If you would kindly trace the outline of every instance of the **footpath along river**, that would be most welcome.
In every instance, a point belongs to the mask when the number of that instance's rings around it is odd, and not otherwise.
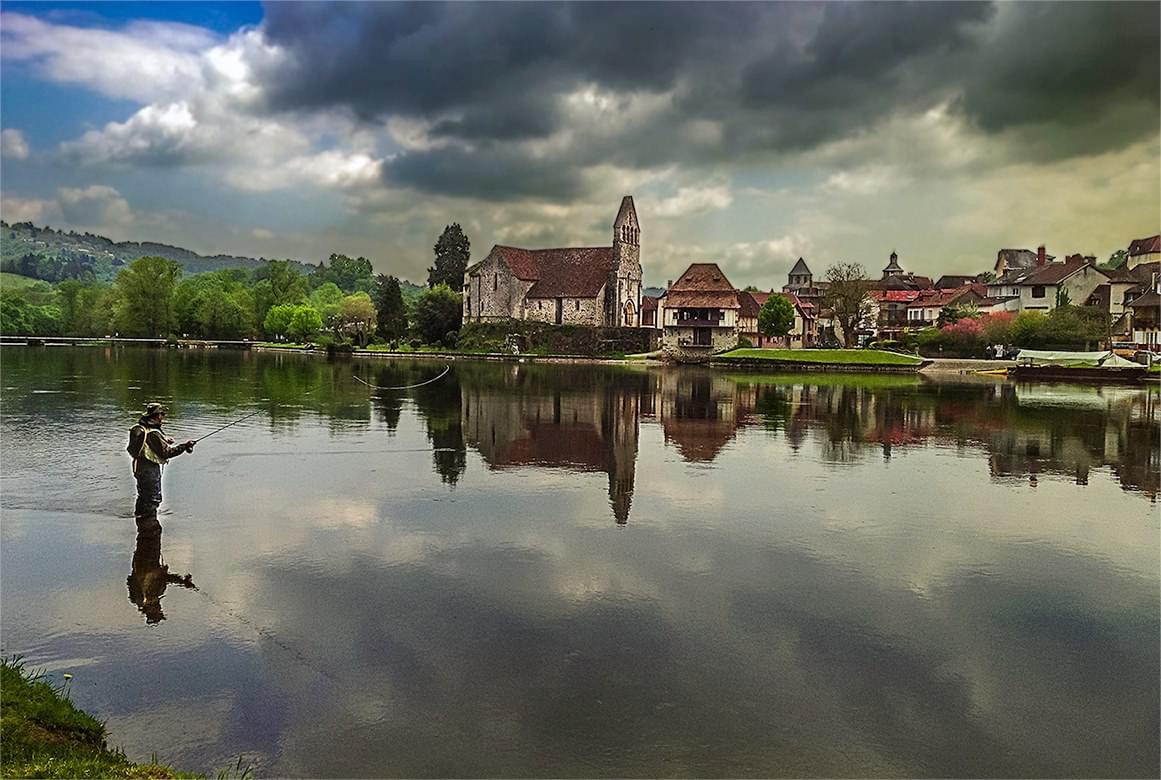
[[[2,348],[0,611],[2,650],[59,679],[67,670],[76,704],[107,721],[111,744],[197,772],[248,762],[259,776],[1156,776],[1159,759],[1159,483],[1161,402],[1157,388],[1097,388],[899,376],[769,375],[677,368],[455,362],[445,378],[408,391],[368,389],[422,382],[444,370],[442,361],[327,360],[319,356],[149,349]],[[171,405],[167,427],[177,439],[194,438],[254,411],[166,467],[160,545],[136,539],[126,433],[145,401]],[[189,573],[197,590],[165,580]]]

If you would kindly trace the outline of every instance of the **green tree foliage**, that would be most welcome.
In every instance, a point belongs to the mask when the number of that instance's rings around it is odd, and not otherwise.
[[[458,222],[446,227],[433,247],[435,258],[434,266],[428,269],[428,286],[432,289],[444,283],[455,292],[463,288],[464,276],[470,257],[470,242]]]
[[[770,295],[759,311],[758,324],[759,332],[768,337],[777,338],[785,337],[793,329],[795,312],[793,305],[788,299],[781,295],[775,293]]]
[[[325,327],[336,328],[338,323],[339,307],[343,297],[341,289],[333,282],[326,282],[311,293],[308,300],[309,305],[318,313]]]
[[[252,291],[255,305],[254,314],[256,322],[263,323],[269,309],[274,306],[286,304],[299,304],[305,301],[310,288],[309,281],[299,270],[298,266],[288,261],[270,261],[263,267],[256,270],[254,276],[256,280]]]
[[[376,282],[374,303],[378,313],[377,322],[377,335],[382,339],[388,341],[396,341],[405,335],[408,324],[402,293],[399,281],[396,277],[380,274]]]
[[[295,341],[301,342],[309,340],[322,330],[323,322],[317,310],[308,305],[295,306],[287,332],[288,337]]]
[[[359,345],[365,345],[369,335],[374,332],[376,325],[376,311],[370,296],[365,292],[357,292],[342,299],[339,305],[338,320],[338,329],[353,336]]]
[[[450,333],[458,333],[462,320],[462,296],[444,284],[440,284],[425,292],[416,305],[414,328],[424,342],[430,344],[444,343]]]
[[[1102,270],[1109,271],[1119,268],[1128,260],[1128,253],[1126,249],[1119,249],[1112,253],[1108,260],[1097,267]]]
[[[373,286],[373,271],[371,262],[363,257],[353,258],[340,254],[333,254],[329,256],[330,266],[323,262],[311,273],[310,282],[312,287],[317,288],[333,282],[343,292],[348,294],[360,291],[369,292]]]
[[[56,295],[52,294],[47,285],[31,288],[22,294],[39,300],[33,302],[32,306],[53,306],[59,309],[59,321],[50,311],[45,315],[48,319],[41,322],[54,322],[55,332],[66,336],[101,336],[110,334],[112,323],[112,301],[111,288],[107,285],[83,282],[73,279],[66,279],[57,286]],[[52,335],[48,332],[30,330],[29,335]],[[34,316],[29,326],[36,321]]]
[[[942,307],[937,322],[937,327],[943,327],[947,325],[953,324],[964,318],[974,319],[980,316],[979,308],[973,303],[965,304],[953,304]]]
[[[287,336],[293,316],[297,306],[292,304],[281,304],[270,307],[263,322],[263,331],[269,337],[278,338]]]
[[[253,313],[255,309],[253,294],[239,281],[236,273],[228,269],[194,276],[179,283],[174,292],[174,313],[179,333],[204,338],[236,339],[252,335],[254,331]]]
[[[114,284],[117,295],[115,311],[118,329],[126,335],[138,337],[153,337],[164,336],[172,331],[175,322],[173,314],[172,297],[181,275],[181,268],[177,263],[158,257],[141,257],[130,264],[119,273]]]
[[[870,283],[862,266],[856,263],[839,263],[827,268],[826,275],[829,287],[825,300],[825,305],[834,311],[834,319],[839,328],[845,347],[850,348],[857,345],[857,330],[862,320],[868,316],[871,310]]]

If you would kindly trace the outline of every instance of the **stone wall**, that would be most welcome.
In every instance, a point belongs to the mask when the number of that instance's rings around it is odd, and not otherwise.
[[[522,317],[525,295],[534,283],[516,278],[499,258],[490,256],[468,275],[464,299],[464,322],[514,319]]]
[[[711,346],[691,346],[694,339],[694,328],[689,328],[666,326],[663,331],[661,347],[664,359],[686,363],[707,361],[716,353],[736,348],[738,343],[738,331],[734,328],[712,328]]]
[[[562,325],[581,325],[597,327],[604,323],[604,292],[603,288],[596,298],[561,298]],[[527,320],[552,324],[556,323],[556,298],[546,299],[531,298],[526,301],[522,317]]]
[[[523,342],[523,350],[545,354],[594,356],[613,353],[634,354],[656,350],[658,331],[651,328],[598,328],[574,325],[556,325],[542,322],[509,320],[466,324],[461,333],[460,344],[469,349],[491,350],[500,351],[509,335],[519,336]]]

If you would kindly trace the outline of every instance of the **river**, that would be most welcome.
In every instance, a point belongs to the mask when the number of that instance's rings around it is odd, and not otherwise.
[[[59,680],[68,671],[73,701],[107,722],[112,745],[195,772],[246,764],[259,776],[1076,776],[1156,776],[1159,762],[1161,401],[1157,390],[867,376],[726,374],[707,370],[458,362],[438,381],[406,391],[367,388],[421,383],[443,371],[443,362],[326,359],[308,355],[184,350],[4,347],[0,355],[1,651]],[[165,470],[160,545],[136,539],[126,433],[145,401],[170,404],[169,433],[184,441],[257,411],[171,463]]]

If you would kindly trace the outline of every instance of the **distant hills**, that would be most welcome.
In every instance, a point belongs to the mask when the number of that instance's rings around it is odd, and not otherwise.
[[[268,259],[229,255],[204,256],[185,248],[154,242],[114,241],[101,235],[54,230],[50,227],[37,227],[31,221],[11,224],[0,220],[0,270],[43,279],[53,282],[68,278],[84,278],[106,281],[112,280],[121,267],[142,256],[160,256],[178,263],[188,275],[229,268],[254,269],[266,263]],[[308,274],[313,266],[293,260]]]

